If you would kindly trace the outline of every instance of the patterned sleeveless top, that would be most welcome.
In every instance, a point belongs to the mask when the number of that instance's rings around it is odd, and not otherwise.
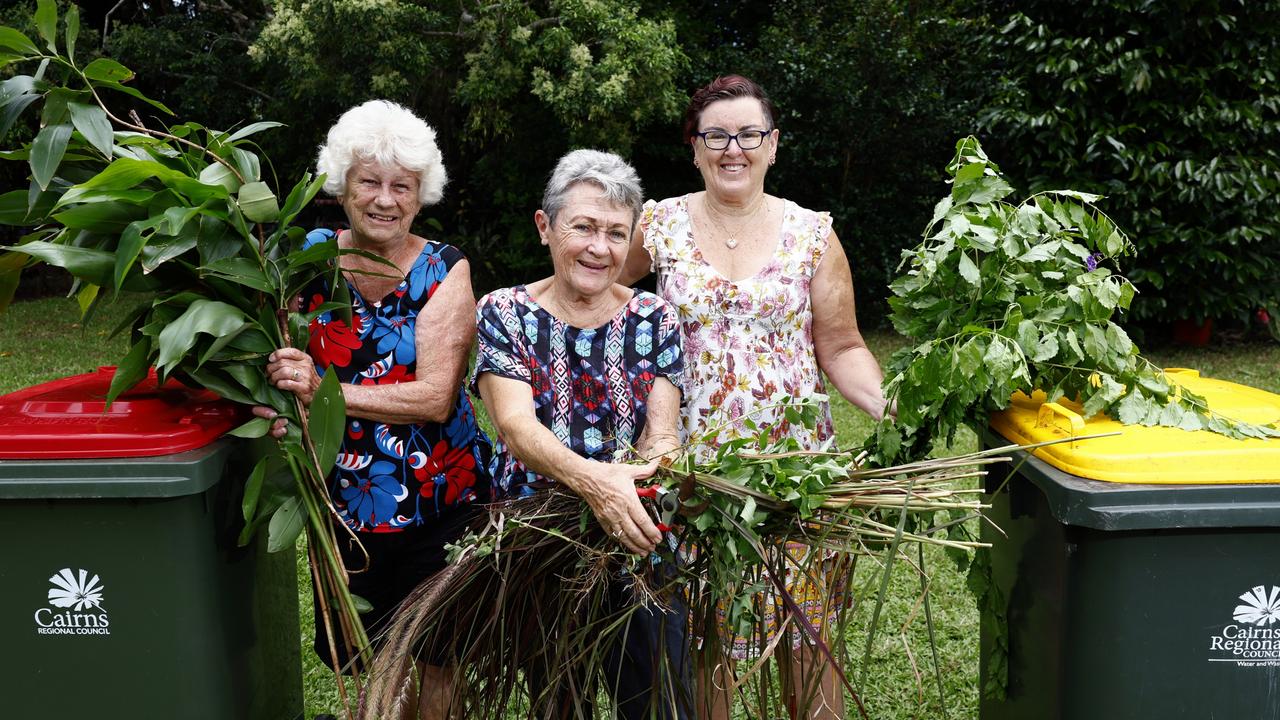
[[[427,523],[463,504],[489,501],[492,486],[487,471],[489,440],[478,427],[465,387],[459,387],[452,411],[443,423],[391,424],[349,417],[334,472],[329,478],[331,497],[345,523],[354,530],[370,532],[396,532],[406,527]],[[434,292],[463,254],[453,246],[429,241],[404,280],[383,298],[364,298],[353,284],[348,283],[352,304],[350,325],[332,310],[321,313],[311,323],[308,351],[315,361],[318,372],[336,372],[341,383],[377,385],[414,381],[417,363],[415,339],[416,320]],[[312,313],[330,300],[327,284],[322,278],[303,292],[303,306]],[[334,232],[321,229],[309,233],[304,247],[335,240]]]

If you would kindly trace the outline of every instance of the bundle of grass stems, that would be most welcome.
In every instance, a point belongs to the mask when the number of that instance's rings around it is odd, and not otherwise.
[[[694,667],[719,669],[716,687],[742,705],[749,717],[801,717],[816,693],[817,665],[800,688],[768,658],[795,652],[779,632],[766,632],[768,619],[799,635],[823,657],[843,668],[851,642],[864,640],[868,658],[893,564],[903,561],[923,576],[923,544],[968,551],[982,546],[970,532],[984,509],[976,481],[990,464],[1008,462],[1015,445],[884,468],[869,468],[853,453],[796,451],[770,446],[753,453],[736,450],[698,466],[690,459],[662,465],[654,480],[669,492],[680,493],[683,517],[649,558],[630,554],[603,531],[579,496],[553,487],[489,506],[486,517],[454,547],[451,564],[408,597],[384,632],[357,710],[359,718],[399,718],[415,692],[415,660],[450,666],[453,718],[589,718],[608,678],[609,654],[626,631],[630,615],[655,604],[689,618],[688,641]],[[871,621],[858,632],[846,632],[855,610],[852,594],[833,587],[832,576],[848,581],[859,558],[874,563]],[[799,610],[785,579],[789,570],[819,588],[834,621],[817,630]],[[696,702],[679,678],[693,677],[688,667],[666,669],[654,694],[693,709]],[[752,656],[741,662],[726,662],[724,649],[740,637],[749,640]],[[859,715],[867,717],[865,706],[848,677],[839,675]],[[619,605],[608,579],[625,577],[628,599]],[[654,717],[675,717],[656,701]]]

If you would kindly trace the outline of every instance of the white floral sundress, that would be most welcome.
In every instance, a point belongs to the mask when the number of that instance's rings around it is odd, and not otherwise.
[[[791,436],[806,450],[826,449],[835,441],[829,404],[823,401],[815,430],[786,422],[783,408],[769,402],[779,391],[798,399],[825,393],[823,379],[817,364],[812,333],[811,282],[826,249],[832,225],[830,214],[811,211],[785,200],[781,234],[773,255],[755,275],[739,280],[729,280],[705,260],[693,237],[688,195],[645,204],[642,220],[645,245],[658,276],[657,293],[678,311],[685,358],[685,392],[681,414],[682,441],[707,437],[707,442],[692,449],[701,462],[711,459],[720,443],[757,434],[743,424],[745,419],[774,426],[773,439]],[[826,583],[807,582],[795,566],[788,567],[787,588],[816,630],[833,624],[838,609],[845,601],[846,575],[841,561],[825,558]],[[760,596],[770,640],[779,626],[780,600],[771,592]],[[731,655],[739,660],[757,652],[761,638],[734,638]],[[806,545],[788,544],[793,557],[808,550]],[[801,632],[792,631],[792,646],[800,645]]]
[[[825,391],[813,348],[810,284],[827,246],[832,224],[830,214],[811,211],[785,200],[781,235],[773,256],[754,276],[730,281],[706,261],[693,239],[688,195],[644,205],[644,244],[658,274],[657,293],[679,312],[686,363],[686,391],[681,416],[682,437],[686,440],[716,431],[711,443],[698,449],[699,460],[710,459],[719,443],[756,434],[742,423],[746,419],[775,425],[774,439],[793,436],[803,449],[820,449],[835,437],[829,406],[824,402],[815,432],[786,422],[783,408],[771,405],[769,399],[779,392],[801,399]]]

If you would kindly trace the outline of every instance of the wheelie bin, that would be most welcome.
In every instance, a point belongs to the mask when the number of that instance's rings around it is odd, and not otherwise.
[[[1234,440],[1218,434],[1161,427],[1123,426],[1107,417],[1081,418],[1079,407],[1063,402],[1048,404],[1038,397],[1017,396],[1011,408],[993,417],[984,444],[994,446],[1115,432],[1116,436],[1069,442],[1017,455],[1009,468],[986,476],[992,524],[982,534],[991,544],[989,570],[981,594],[981,719],[1091,720],[1173,718],[1252,720],[1280,717],[1280,440]],[[1211,408],[1225,416],[1259,424],[1280,422],[1280,396],[1182,370],[1169,373],[1181,386],[1206,397]]]
[[[191,720],[291,720],[302,716],[301,674],[294,553],[266,554],[265,542],[239,547],[236,539],[242,527],[241,490],[249,468],[245,443],[223,435],[245,419],[242,410],[205,392],[150,379],[105,407],[112,368],[55,381],[0,397],[0,546],[6,555],[0,566],[1,718],[155,718]]]

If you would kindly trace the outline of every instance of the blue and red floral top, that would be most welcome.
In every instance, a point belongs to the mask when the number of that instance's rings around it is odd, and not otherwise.
[[[682,389],[683,361],[677,317],[670,305],[652,293],[636,290],[632,298],[613,318],[599,328],[583,329],[568,325],[539,306],[523,285],[496,291],[481,299],[477,311],[479,350],[472,384],[485,372],[530,384],[537,418],[576,454],[599,461],[614,462],[616,450],[625,450],[638,440],[645,425],[648,396],[657,377],[664,377]],[[494,479],[502,490],[521,495],[532,492],[528,484],[548,480],[524,467],[498,438],[494,460]]]
[[[334,473],[330,477],[332,499],[349,528],[370,532],[392,532],[431,521],[458,505],[487,501],[492,493],[487,467],[490,441],[478,427],[465,387],[459,387],[453,410],[445,422],[399,425],[349,417]],[[331,369],[342,383],[376,385],[414,381],[417,361],[415,339],[416,319],[452,267],[465,256],[454,246],[429,241],[404,280],[382,299],[365,299],[351,282],[347,284],[352,300],[351,326],[331,310],[322,313],[310,324],[309,352],[321,373]],[[311,313],[330,300],[328,284],[322,278],[303,292],[303,305]],[[310,232],[304,247],[336,240],[333,231],[321,229]]]

